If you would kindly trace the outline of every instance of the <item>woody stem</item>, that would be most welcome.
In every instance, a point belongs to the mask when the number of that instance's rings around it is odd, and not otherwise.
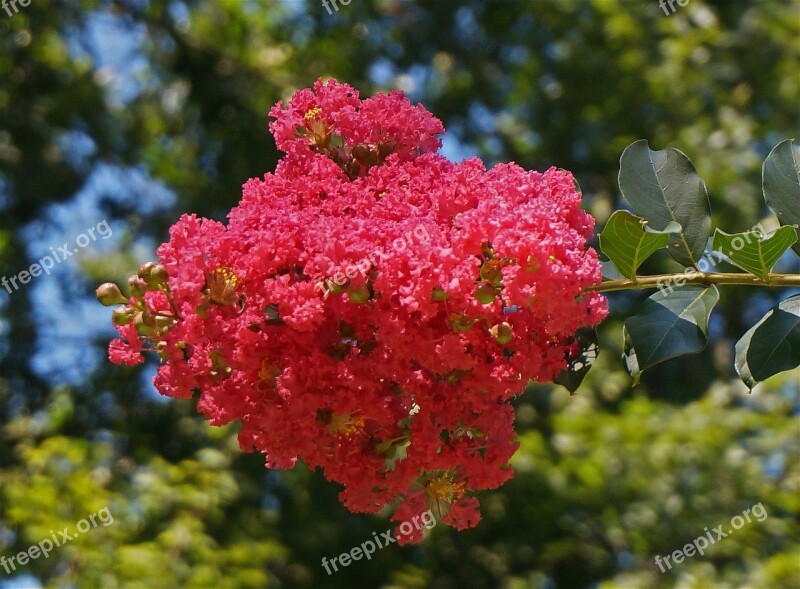
[[[689,284],[696,284],[708,286],[715,284],[779,287],[794,286],[800,287],[800,274],[769,274],[767,280],[763,280],[754,275],[747,273],[705,273],[692,271],[690,272],[636,277],[635,280],[625,279],[605,281],[599,284],[587,287],[586,291],[604,292],[647,289],[657,288],[661,289]]]

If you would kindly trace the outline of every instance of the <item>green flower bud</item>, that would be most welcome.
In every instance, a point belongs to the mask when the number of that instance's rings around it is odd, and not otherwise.
[[[483,264],[480,271],[480,275],[483,280],[495,286],[500,286],[502,283],[502,273],[501,264],[495,260],[490,260]]]
[[[485,305],[490,304],[494,302],[497,292],[497,288],[488,283],[484,283],[479,285],[476,289],[474,296],[480,303]]]
[[[167,317],[162,315],[157,315],[155,318],[156,325],[160,328],[165,328],[170,327],[176,323],[176,320],[171,317]]]
[[[122,326],[129,325],[131,321],[134,317],[136,315],[137,311],[131,307],[127,306],[117,307],[112,313],[112,322],[116,325]]]
[[[162,285],[166,283],[168,276],[166,269],[162,265],[152,262],[148,262],[141,265],[136,276],[146,284],[147,290],[158,290]]]
[[[96,289],[96,294],[97,298],[100,303],[106,306],[110,306],[128,303],[128,299],[122,294],[118,286],[113,283],[105,283]]]
[[[458,333],[463,333],[469,331],[475,323],[475,320],[468,317],[461,315],[455,314],[450,316],[450,325],[453,332]]]
[[[348,290],[348,296],[350,301],[356,304],[361,304],[365,303],[370,300],[370,292],[368,286],[358,286],[360,287],[355,287]]]
[[[513,330],[511,324],[504,322],[493,326],[489,331],[491,335],[498,343],[503,344],[508,343],[513,338]]]
[[[129,280],[129,284],[131,296],[141,299],[144,295],[147,290],[147,285],[143,279],[137,276],[132,276]]]
[[[133,323],[136,330],[139,335],[146,336],[152,335],[156,330],[155,324],[152,320],[152,316],[143,312],[140,312],[135,315]]]
[[[166,269],[163,265],[157,264],[152,268],[150,272],[149,277],[152,282],[156,284],[165,284],[168,279],[168,273]]]
[[[142,279],[146,281],[148,280],[151,270],[157,265],[153,262],[146,262],[140,266],[137,272],[137,276]]]

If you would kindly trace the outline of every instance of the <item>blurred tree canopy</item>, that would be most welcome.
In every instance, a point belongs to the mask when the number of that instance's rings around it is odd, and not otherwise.
[[[731,369],[732,343],[789,289],[725,288],[711,324],[712,343],[701,355],[657,366],[633,389],[620,361],[619,320],[647,294],[613,294],[600,359],[575,397],[553,386],[530,386],[516,403],[520,443],[513,482],[482,496],[484,522],[463,534],[437,527],[419,547],[390,547],[329,577],[320,564],[390,527],[384,518],[349,515],[336,499],[338,488],[300,466],[293,472],[268,472],[261,457],[239,451],[235,427],[211,428],[197,415],[192,401],[163,401],[152,392],[153,365],[138,370],[105,366],[103,348],[109,337],[108,313],[90,298],[96,283],[124,279],[148,258],[182,211],[223,219],[246,180],[272,170],[279,156],[266,127],[268,107],[320,77],[336,77],[369,94],[398,87],[442,119],[446,126],[445,154],[456,159],[478,154],[488,162],[514,161],[529,169],[557,166],[574,172],[600,226],[620,200],[616,179],[620,152],[635,139],[646,138],[655,149],[673,145],[688,154],[708,185],[715,222],[730,232],[776,224],[760,197],[760,165],[772,146],[800,131],[800,3],[796,0],[692,0],[667,16],[655,0],[356,0],[330,14],[318,0],[35,0],[11,15],[0,13],[0,275],[11,276],[104,218],[114,227],[114,238],[97,243],[16,292],[0,291],[0,555],[11,556],[108,505],[115,520],[0,578],[0,587],[214,587],[369,588],[794,587],[800,586],[800,377],[797,370],[774,377],[748,396]],[[654,561],[760,501],[769,515],[662,575]],[[645,273],[676,269],[664,255],[646,262]],[[796,262],[782,262],[780,272],[800,272]]]

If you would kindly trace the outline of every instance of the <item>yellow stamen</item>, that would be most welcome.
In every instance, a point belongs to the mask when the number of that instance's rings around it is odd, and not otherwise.
[[[328,430],[330,434],[346,437],[355,437],[364,433],[365,419],[363,415],[343,414],[332,413],[328,425]]]
[[[463,497],[465,493],[465,482],[452,482],[455,475],[452,471],[448,471],[443,474],[429,480],[425,486],[425,492],[431,503],[450,505]]]
[[[261,362],[260,369],[258,374],[259,380],[259,384],[267,384],[271,389],[275,387],[277,378],[282,372],[281,368],[276,364],[272,362],[267,358],[264,358]]]
[[[305,113],[304,118],[304,122],[308,122],[316,118],[321,114],[322,110],[319,106],[315,106]]]
[[[213,302],[220,305],[234,305],[241,299],[237,293],[237,289],[241,281],[236,275],[230,267],[219,267],[209,274],[207,281],[207,286],[206,293],[209,299]]]

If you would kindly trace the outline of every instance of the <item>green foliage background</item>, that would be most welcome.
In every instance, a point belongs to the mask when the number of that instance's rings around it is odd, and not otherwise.
[[[349,82],[366,94],[399,86],[445,122],[451,157],[478,154],[490,163],[513,160],[535,170],[554,165],[574,171],[600,227],[620,202],[616,179],[619,155],[631,141],[646,137],[655,150],[674,145],[689,155],[709,188],[715,223],[730,233],[771,221],[760,194],[760,165],[771,147],[800,130],[800,4],[795,0],[694,0],[667,16],[654,0],[354,0],[330,16],[318,0],[116,0],[34,0],[11,17],[0,13],[0,275],[13,276],[61,241],[53,226],[73,237],[87,228],[69,215],[101,165],[118,172],[92,194],[98,212],[88,222],[113,221],[116,238],[104,249],[89,248],[63,265],[71,267],[9,295],[0,289],[0,555],[10,556],[108,505],[115,519],[9,575],[0,568],[0,587],[479,588],[800,587],[800,376],[797,370],[774,377],[749,396],[732,369],[732,345],[777,299],[790,293],[726,287],[712,321],[712,343],[703,353],[653,368],[634,389],[621,364],[620,322],[647,294],[614,294],[611,316],[601,331],[602,356],[575,397],[552,386],[530,386],[516,403],[521,447],[514,459],[516,478],[499,490],[482,494],[484,521],[464,534],[437,526],[421,546],[388,548],[329,577],[319,565],[389,527],[386,518],[350,515],[337,501],[337,488],[312,471],[266,472],[262,457],[238,450],[235,427],[209,428],[188,401],[163,402],[148,392],[148,375],[102,362],[109,312],[86,302],[98,282],[126,279],[165,237],[168,226],[184,211],[220,218],[237,202],[243,181],[273,169],[278,156],[266,126],[269,106],[323,75]],[[668,554],[760,501],[769,514],[662,575],[653,557]],[[678,266],[660,254],[645,263],[643,273],[674,270]],[[148,180],[131,188],[123,172],[131,169]],[[78,366],[78,375],[61,376],[58,359]],[[166,207],[151,204],[159,190],[173,194]],[[133,48],[109,66],[108,56],[127,44]],[[800,273],[796,263],[784,263],[780,271]],[[62,331],[78,314],[78,328]]]

